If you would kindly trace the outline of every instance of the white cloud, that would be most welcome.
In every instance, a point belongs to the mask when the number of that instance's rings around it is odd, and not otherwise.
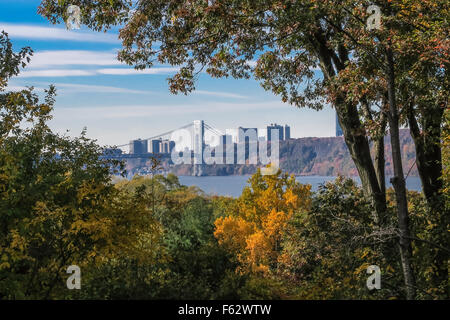
[[[5,90],[6,91],[19,91],[27,89],[27,87],[23,86],[12,85],[8,85]]]
[[[90,76],[95,75],[95,72],[94,72],[87,70],[65,69],[51,69],[47,70],[26,70],[21,72],[18,76],[18,78],[41,77],[58,77],[79,76]]]
[[[54,83],[55,87],[63,92],[81,92],[104,93],[119,93],[142,94],[148,94],[153,93],[150,91],[136,90],[132,89],[122,88],[109,86],[91,85],[72,84],[64,83]]]
[[[30,63],[26,68],[43,68],[51,66],[66,65],[121,65],[121,62],[118,61],[116,53],[110,52],[85,51],[81,50],[50,50],[48,51],[41,51],[34,53]]]
[[[62,83],[54,83],[55,86],[58,92],[69,93],[81,93],[79,92],[88,93],[118,93],[141,94],[153,94],[153,92],[151,91],[138,90],[109,86],[93,85]],[[6,89],[6,91],[18,91],[23,90],[28,88],[26,86],[18,85],[9,85]],[[48,89],[48,86],[43,85],[39,84],[41,85],[34,86],[34,91],[39,92],[44,92],[45,89]]]
[[[205,95],[218,97],[231,98],[248,99],[248,97],[246,96],[241,95],[232,93],[225,92],[209,91],[200,90],[196,90],[191,93],[194,94]]]
[[[30,25],[2,23],[0,23],[0,30],[7,32],[12,39],[16,38],[33,39],[58,40],[91,42],[118,43],[117,35],[111,34],[89,32],[74,30],[68,30],[64,28],[48,27],[44,27],[36,25]]]
[[[91,120],[96,119],[118,119],[152,117],[163,115],[169,116],[172,115],[180,115],[184,114],[189,115],[193,113],[198,113],[207,114],[205,113],[238,112],[244,110],[255,110],[259,111],[264,110],[269,111],[281,107],[286,107],[287,105],[279,101],[269,101],[261,103],[235,103],[213,102],[208,102],[200,104],[168,105],[135,105],[99,107],[72,107],[55,109],[55,113],[60,117],[64,117],[85,119],[87,118]]]
[[[115,66],[126,65],[117,60],[117,54],[113,52],[89,51],[81,50],[48,50],[34,53],[30,63],[18,77],[57,77],[80,76],[109,75],[139,75],[168,74],[177,72],[180,68],[172,67],[153,67],[149,69],[141,70],[137,70],[133,68],[113,68],[91,69],[68,69],[69,66]],[[62,66],[67,67],[63,69],[53,68]]]
[[[98,69],[97,72],[101,74],[110,75],[132,75],[153,74],[167,74],[171,73],[176,72],[180,69],[179,68],[169,67],[151,67],[153,68],[143,70],[139,70],[128,68],[116,68]]]
[[[118,93],[141,94],[153,94],[154,92],[150,91],[130,89],[111,86],[106,86],[86,84],[58,83],[53,83],[55,86],[58,92],[67,93],[77,93],[81,92],[86,93]],[[192,94],[206,95],[211,96],[229,98],[244,99],[248,99],[249,97],[237,94],[227,92],[223,92],[196,90]],[[26,86],[16,85],[11,85],[6,88],[7,91],[18,91],[26,89]],[[45,92],[43,91],[49,87],[40,84],[32,86],[36,92]],[[147,109],[147,106],[138,106],[138,109]],[[164,109],[159,109],[160,112]]]
[[[79,69],[57,69],[35,70],[34,69],[22,71],[17,78],[44,77],[59,77],[82,76],[109,75],[144,75],[165,74],[169,74],[177,71],[177,68],[169,68],[163,67],[159,68],[155,68],[147,69],[142,71],[133,69],[125,68],[96,69],[87,69],[83,70]]]

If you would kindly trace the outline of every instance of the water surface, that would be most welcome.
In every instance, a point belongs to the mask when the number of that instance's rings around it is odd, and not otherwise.
[[[188,176],[179,176],[179,180],[183,185],[192,186],[197,186],[207,194],[216,195],[238,197],[242,192],[243,188],[247,185],[247,181],[250,177],[250,175],[246,175],[242,176],[206,176],[202,177]],[[297,176],[296,180],[303,184],[311,184],[313,191],[316,191],[320,185],[326,182],[335,180],[337,177],[329,176]],[[406,183],[408,189],[410,190],[421,191],[420,177],[408,177]],[[359,185],[360,181],[359,177],[352,177]],[[391,187],[388,177],[386,180],[386,186]]]

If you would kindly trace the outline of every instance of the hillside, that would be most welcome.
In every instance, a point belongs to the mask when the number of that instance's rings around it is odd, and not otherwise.
[[[357,175],[357,171],[351,158],[343,137],[330,137],[328,138],[301,138],[288,141],[284,141],[280,147],[280,164],[281,168],[289,172],[300,175],[311,175],[334,176],[339,174],[346,175]],[[405,174],[415,162],[415,152],[413,142],[408,130],[401,130],[400,133],[403,163]],[[393,171],[390,140],[387,136],[385,142],[386,170],[386,175],[393,175]],[[411,171],[410,175],[417,175],[417,170],[415,164]]]
[[[292,139],[280,142],[280,166],[283,170],[296,175],[309,175],[332,176],[340,175],[351,176],[356,176],[357,172],[344,141],[344,137],[327,137],[323,138],[311,137],[306,138]],[[221,176],[228,175],[238,175],[251,174],[255,172],[258,166],[252,165],[208,165],[203,168],[203,175]],[[401,130],[400,132],[404,170],[406,174],[414,163],[415,157],[414,145],[408,130]],[[163,165],[165,170],[180,175],[192,175],[193,170],[191,165],[171,165],[166,162]],[[389,137],[385,137],[386,166],[386,176],[392,176],[393,172],[390,141]],[[148,161],[144,160],[133,160],[128,162],[127,167],[130,173],[135,173],[139,171],[145,171]],[[411,176],[417,176],[417,171],[415,164],[410,173]]]

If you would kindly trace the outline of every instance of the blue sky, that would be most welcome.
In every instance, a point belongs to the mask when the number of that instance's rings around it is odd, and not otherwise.
[[[20,76],[10,81],[10,89],[18,89],[25,86],[33,86],[40,92],[51,83],[56,85],[58,94],[51,127],[62,134],[68,130],[70,135],[78,135],[85,126],[90,138],[97,139],[100,144],[119,145],[136,138],[146,138],[181,126],[197,119],[202,119],[211,125],[223,131],[241,126],[262,128],[271,123],[290,124],[292,137],[318,136],[333,136],[335,131],[334,111],[328,107],[319,112],[307,109],[299,109],[281,102],[280,98],[262,89],[256,80],[214,79],[203,73],[196,87],[196,91],[188,96],[170,94],[166,78],[175,72],[171,66],[157,66],[143,72],[136,71],[116,60],[116,54],[121,45],[117,38],[117,32],[99,33],[93,32],[84,27],[79,30],[66,30],[65,25],[53,25],[36,13],[40,0],[0,0],[0,29],[8,32],[15,48],[30,46],[35,52],[30,65],[24,69]]]

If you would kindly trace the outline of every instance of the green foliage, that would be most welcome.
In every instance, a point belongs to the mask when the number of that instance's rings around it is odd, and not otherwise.
[[[173,278],[169,281],[167,291],[168,295],[163,298],[194,299],[207,299],[216,298],[215,293],[226,269],[230,267],[230,263],[224,250],[219,247],[213,235],[214,225],[214,217],[211,203],[206,199],[198,197],[190,201],[180,213],[179,219],[175,219],[167,222],[166,228],[165,243],[168,249],[170,257],[169,269]]]
[[[314,299],[375,299],[404,298],[401,269],[396,246],[399,236],[393,190],[387,192],[387,209],[381,223],[374,212],[372,200],[351,180],[340,178],[323,186],[315,193],[280,171],[271,176],[262,176],[259,171],[249,179],[249,184],[238,199],[207,196],[197,188],[182,186],[175,175],[143,177],[113,182],[112,175],[124,173],[121,162],[101,160],[102,149],[83,132],[80,137],[70,138],[53,133],[47,126],[55,100],[55,87],[49,87],[42,103],[32,88],[14,92],[5,92],[8,81],[29,58],[31,51],[27,48],[15,53],[6,34],[0,34],[0,299],[280,299],[291,298]],[[423,299],[448,299],[448,277],[441,277],[448,267],[448,207],[436,210],[422,194],[410,192],[408,196],[412,232],[413,262],[417,278],[417,297]],[[377,264],[382,270],[382,290],[369,292],[365,285],[367,265]],[[84,18],[93,28],[116,22],[116,13],[124,9],[124,1],[110,1],[114,8],[92,22],[87,14]],[[82,290],[67,290],[65,269],[74,263],[82,269]],[[444,196],[448,201],[448,123],[443,130]],[[169,2],[167,10],[173,17],[175,30],[194,8],[184,11]],[[211,72],[219,74],[229,58],[228,50],[217,51]],[[49,14],[64,14],[52,1],[44,1]],[[278,61],[268,53],[257,68],[273,65]],[[277,2],[270,5],[285,21],[285,6]],[[190,71],[182,68],[182,78],[174,79],[189,88],[190,82],[184,83],[183,77],[190,78]],[[163,52],[163,59],[178,61],[175,57]],[[245,66],[232,72],[244,77]],[[145,17],[138,13],[133,23],[140,23]],[[284,89],[274,82],[277,92],[285,95]],[[303,12],[306,23],[315,17]],[[216,20],[206,17],[203,23],[209,25]],[[286,14],[301,13],[290,7]],[[153,159],[152,166],[156,172],[158,161]],[[306,158],[314,158],[313,152],[307,152]],[[309,67],[316,62],[308,59]],[[87,10],[99,9],[88,5]],[[251,5],[246,2],[240,10]]]
[[[16,92],[3,92],[3,86],[0,99],[0,299],[14,299],[63,298],[72,295],[66,287],[66,268],[73,264],[80,266],[84,272],[87,266],[96,265],[104,260],[125,256],[141,261],[157,260],[158,240],[160,236],[159,225],[143,202],[133,194],[122,192],[111,183],[111,173],[121,173],[122,166],[120,162],[100,160],[103,149],[86,137],[84,131],[79,138],[70,138],[54,134],[47,125],[54,102],[55,89],[50,86],[42,104],[32,88]],[[7,84],[7,80],[16,73],[27,50],[14,54],[6,34],[1,34],[2,86]]]
[[[393,271],[386,256],[394,243],[383,238],[384,232],[378,228],[370,203],[365,197],[361,189],[350,179],[338,178],[334,183],[330,182],[320,187],[313,199],[311,211],[305,212],[299,212],[291,221],[293,228],[285,239],[284,263],[279,268],[280,275],[287,278],[296,285],[292,292],[298,297],[304,299],[343,299],[354,298],[358,299],[387,298],[399,295],[397,291],[391,280],[387,280],[387,274],[383,273],[383,289],[371,294],[366,287],[365,282],[367,278],[366,270],[369,265],[377,265],[384,271]]]
[[[442,179],[443,181],[443,188],[442,192],[445,198],[445,204],[446,210],[450,210],[450,111],[446,109],[445,115],[445,119],[442,136],[442,156],[443,160],[442,160],[444,168],[443,169]]]
[[[127,256],[105,260],[102,264],[89,267],[85,287],[81,294],[80,298],[97,299],[205,299],[220,298],[217,294],[220,283],[225,274],[225,270],[230,267],[230,263],[224,250],[219,247],[213,235],[214,221],[213,203],[210,199],[205,197],[196,189],[180,185],[176,176],[170,175],[166,177],[158,175],[153,177],[135,177],[129,181],[121,181],[116,184],[116,188],[127,194],[134,194],[134,201],[139,200],[150,211],[151,215],[157,219],[161,234],[158,253],[152,260],[140,261]]]
[[[413,248],[414,265],[416,269],[417,275],[418,298],[423,299],[448,299],[449,292],[448,271],[448,267],[450,250],[448,246],[450,242],[450,235],[449,231],[450,225],[450,219],[445,210],[439,211],[432,210],[424,197],[421,193],[410,191],[408,194],[411,223],[412,230],[414,235]],[[392,202],[393,196],[392,191],[387,195]],[[446,278],[439,275],[443,273],[448,275]]]

